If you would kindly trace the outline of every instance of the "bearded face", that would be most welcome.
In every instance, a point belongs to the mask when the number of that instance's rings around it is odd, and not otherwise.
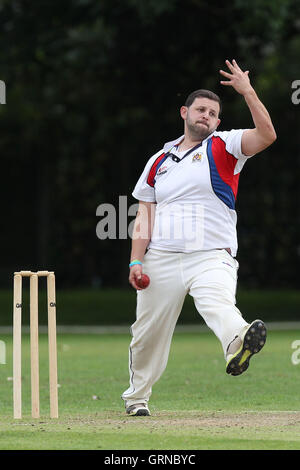
[[[195,141],[199,141],[203,140],[214,131],[218,126],[220,122],[218,117],[220,108],[218,102],[205,98],[199,97],[194,100],[193,104],[189,107],[181,107],[181,114],[185,122],[185,130],[188,134],[191,139]]]

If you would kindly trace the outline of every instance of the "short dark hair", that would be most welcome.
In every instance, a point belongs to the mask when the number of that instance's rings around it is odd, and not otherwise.
[[[220,110],[219,115],[221,114],[222,106],[221,100],[219,96],[210,90],[200,89],[191,93],[187,98],[185,102],[185,107],[190,107],[193,103],[196,98],[201,97],[207,98],[211,100],[215,101],[219,103]]]

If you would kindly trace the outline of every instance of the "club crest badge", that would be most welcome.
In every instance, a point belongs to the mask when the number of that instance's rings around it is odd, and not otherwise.
[[[202,159],[202,154],[200,153],[198,153],[194,155],[192,159],[192,162],[200,162]]]

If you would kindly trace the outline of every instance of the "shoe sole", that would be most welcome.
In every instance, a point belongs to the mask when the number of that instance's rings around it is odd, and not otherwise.
[[[252,356],[257,353],[262,349],[265,344],[266,340],[267,332],[266,328],[264,324],[261,320],[255,320],[249,327],[245,334],[242,345],[239,349],[234,355],[228,362],[226,368],[226,372],[231,375],[236,376],[241,374],[246,371],[249,366],[249,362]]]
[[[141,408],[131,412],[125,412],[130,416],[150,416],[150,412],[146,409],[145,408]]]
[[[151,414],[146,410],[139,410],[133,415],[136,416],[148,416]]]

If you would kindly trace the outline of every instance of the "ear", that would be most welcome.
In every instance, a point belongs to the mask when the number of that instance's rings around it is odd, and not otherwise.
[[[219,118],[217,121],[217,124],[216,129],[217,129],[221,121]]]
[[[180,110],[180,114],[183,120],[186,120],[188,109],[186,106],[181,106]]]

